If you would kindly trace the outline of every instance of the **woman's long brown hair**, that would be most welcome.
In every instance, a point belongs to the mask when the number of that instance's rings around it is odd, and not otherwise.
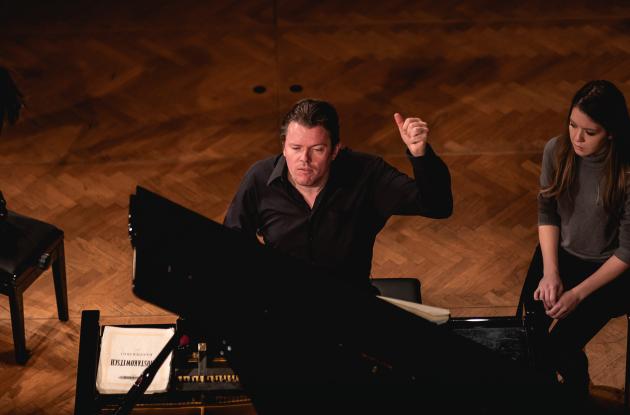
[[[568,132],[568,128],[571,112],[576,106],[598,124],[604,128],[610,139],[607,146],[604,161],[604,173],[601,179],[602,190],[600,194],[604,209],[611,214],[618,215],[625,198],[628,180],[626,176],[629,171],[630,149],[630,119],[625,99],[621,91],[611,82],[603,80],[589,81],[574,96],[568,113],[564,133],[559,137],[555,150],[555,169],[552,181],[549,186],[541,189],[540,194],[544,197],[558,197],[564,194],[571,198],[570,188],[576,177],[576,164],[577,156],[574,151]]]

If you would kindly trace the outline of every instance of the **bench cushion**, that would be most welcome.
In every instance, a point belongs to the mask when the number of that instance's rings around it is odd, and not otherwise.
[[[54,226],[44,222],[9,211],[5,220],[0,221],[0,281],[3,281],[21,273],[27,268],[36,264],[38,260],[47,248],[56,240],[63,235],[63,231]]]

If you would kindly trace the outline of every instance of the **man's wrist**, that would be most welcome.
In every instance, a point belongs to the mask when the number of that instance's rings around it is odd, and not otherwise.
[[[409,157],[414,158],[420,158],[433,155],[434,153],[432,149],[428,143],[423,147],[422,154],[418,155],[414,155],[414,154],[408,146],[406,152]]]

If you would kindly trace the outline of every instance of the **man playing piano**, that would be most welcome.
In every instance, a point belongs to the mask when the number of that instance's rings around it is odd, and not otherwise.
[[[428,125],[419,119],[393,115],[415,174],[413,180],[378,157],[341,148],[337,112],[328,102],[309,99],[297,102],[281,123],[282,154],[255,163],[245,175],[223,222],[240,234],[193,214],[156,202],[140,208],[140,202],[150,202],[147,192],[135,199],[137,239],[135,291],[164,308],[178,313],[211,338],[225,339],[225,355],[260,414],[298,413],[302,414],[397,413],[421,412],[482,414],[533,413],[544,405],[545,409],[564,408],[564,400],[557,400],[554,387],[523,366],[487,348],[374,297],[369,280],[374,239],[391,215],[400,214],[445,218],[453,212],[449,170],[427,143]],[[332,276],[344,282],[322,292],[308,289],[312,279]],[[277,249],[264,249],[255,242],[258,234],[267,245]],[[168,226],[158,225],[165,216],[170,218]],[[258,273],[273,278],[258,278]]]
[[[282,153],[255,163],[245,175],[223,221],[226,226],[237,229],[252,237],[260,236],[264,243],[303,260],[324,271],[338,276],[348,283],[361,289],[374,289],[369,282],[374,243],[378,233],[392,215],[418,215],[434,218],[446,218],[452,214],[452,198],[450,176],[447,166],[435,153],[428,143],[428,124],[419,118],[404,118],[396,112],[394,119],[407,150],[406,154],[413,168],[415,178],[411,178],[377,156],[356,152],[342,146],[340,140],[338,115],[334,107],[328,102],[313,99],[303,99],[295,104],[285,117],[280,128]]]

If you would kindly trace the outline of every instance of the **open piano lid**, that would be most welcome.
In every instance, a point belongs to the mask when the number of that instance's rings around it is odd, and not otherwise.
[[[177,314],[189,321],[209,338],[224,342],[228,360],[250,395],[258,414],[297,413],[414,413],[431,410],[446,414],[464,410],[466,414],[525,413],[543,408],[551,410],[562,403],[555,385],[547,384],[530,370],[482,346],[344,283],[338,278],[246,238],[241,234],[139,186],[130,201],[130,237],[135,251],[133,291],[138,297]]]

